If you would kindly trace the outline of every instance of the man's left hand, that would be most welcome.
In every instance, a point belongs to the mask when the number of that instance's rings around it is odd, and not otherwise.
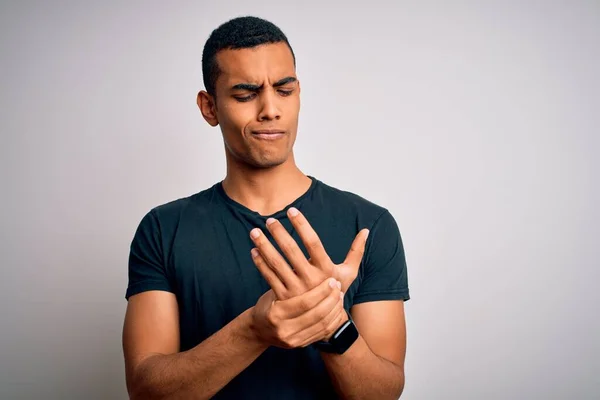
[[[290,266],[286,260],[275,248],[259,228],[251,230],[251,238],[256,247],[252,252],[253,261],[280,301],[300,295],[322,283],[326,279],[332,277],[341,282],[341,290],[345,293],[358,274],[358,269],[362,259],[369,231],[365,229],[361,230],[355,238],[343,263],[335,265],[326,252],[318,236],[305,217],[296,208],[290,208],[287,215],[306,248],[310,258],[307,260],[297,243],[290,235],[279,221],[272,218],[267,219],[267,228],[292,266]]]

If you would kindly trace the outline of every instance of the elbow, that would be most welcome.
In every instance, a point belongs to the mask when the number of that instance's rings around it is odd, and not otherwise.
[[[148,399],[153,398],[157,397],[153,397],[148,389],[148,385],[144,385],[140,379],[132,373],[133,376],[127,376],[127,390],[130,400]]]
[[[149,399],[156,400],[165,398],[165,396],[157,392],[150,378],[148,368],[144,368],[143,363],[139,363],[135,368],[132,368],[126,376],[126,383],[128,395],[130,400]]]
[[[150,384],[138,381],[139,382],[133,382],[127,386],[128,395],[130,400],[156,400],[165,399],[166,396],[156,392]]]
[[[395,395],[394,399],[396,399],[396,400],[400,398],[404,390],[405,384],[405,375],[403,370],[401,370],[398,375],[397,382],[397,392]]]
[[[129,398],[131,400],[140,400],[149,397],[145,397],[143,393],[141,391],[133,390],[128,390]]]

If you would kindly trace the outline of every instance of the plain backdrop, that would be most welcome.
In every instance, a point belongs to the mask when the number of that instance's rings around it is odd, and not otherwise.
[[[157,1],[3,1],[0,9],[1,255],[0,304],[0,399],[126,399],[121,343],[129,245],[141,217],[154,206],[201,191],[225,177],[224,151],[219,129],[206,125],[195,105],[196,92],[202,88],[201,51],[210,31],[235,16],[256,15],[273,21],[287,34],[297,56],[298,75],[302,83],[302,104],[296,154],[301,169],[327,183],[358,194],[389,209],[399,224],[406,250],[411,298],[406,304],[408,342],[404,399],[597,399],[600,395],[600,239],[600,161],[600,4],[596,1],[488,1],[474,2],[388,1],[215,1]]]

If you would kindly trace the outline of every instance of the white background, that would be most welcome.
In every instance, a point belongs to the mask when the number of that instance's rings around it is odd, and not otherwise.
[[[296,155],[301,170],[333,186],[352,191],[391,210],[404,237],[412,298],[406,305],[408,337],[405,399],[591,399],[600,396],[599,225],[600,4],[594,1],[368,2],[255,2],[241,1],[136,2],[96,1],[92,2],[4,1],[0,7],[1,256],[0,303],[0,398],[91,399],[126,398],[121,342],[129,245],[141,217],[152,207],[203,190],[224,177],[225,163],[220,130],[208,127],[195,106],[195,95],[202,87],[201,52],[212,29],[234,16],[255,15],[274,21],[287,34],[296,54],[302,89],[302,105]]]

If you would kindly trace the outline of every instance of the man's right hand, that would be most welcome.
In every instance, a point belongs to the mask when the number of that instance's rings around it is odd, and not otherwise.
[[[280,301],[272,290],[267,291],[258,301],[252,311],[252,328],[258,339],[265,344],[288,349],[301,347],[305,347],[319,340],[327,340],[348,317],[343,307],[343,296],[340,290],[341,283],[330,277],[314,288],[302,294],[289,299]]]

